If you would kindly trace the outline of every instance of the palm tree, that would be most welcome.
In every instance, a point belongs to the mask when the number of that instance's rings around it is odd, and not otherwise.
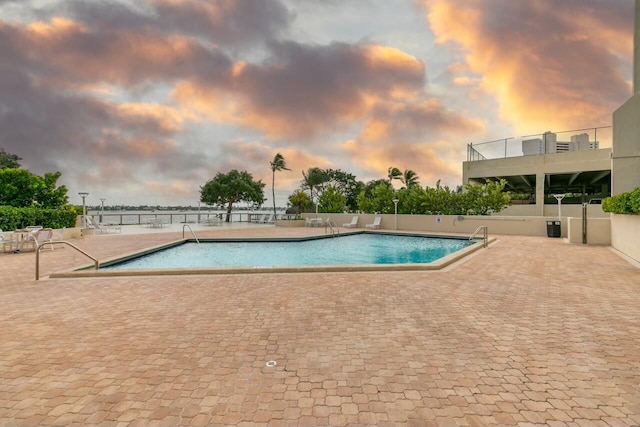
[[[401,177],[400,178],[401,182],[405,185],[406,188],[411,188],[411,187],[419,185],[419,178],[415,171],[409,170],[405,170]]]
[[[272,172],[272,191],[273,201],[274,217],[275,219],[276,212],[275,189],[275,171],[290,170],[286,167],[286,163],[284,157],[278,152],[274,157],[274,158],[270,163],[271,168]]]
[[[306,173],[302,171],[303,176],[302,187],[304,188],[308,188],[310,192],[309,194],[312,201],[316,201],[323,189],[323,185],[330,181],[330,177],[326,170],[317,167],[313,167],[308,169]]]
[[[398,179],[402,180],[402,172],[396,167],[389,167],[388,170],[388,175],[389,183],[392,183],[393,180]]]

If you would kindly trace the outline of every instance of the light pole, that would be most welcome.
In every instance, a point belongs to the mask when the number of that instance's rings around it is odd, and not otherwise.
[[[561,221],[561,202],[565,196],[565,194],[554,194],[554,197],[557,199],[558,203],[558,220]]]
[[[100,198],[101,203],[101,207],[100,222],[101,223],[103,222],[104,206],[104,201],[107,199],[103,198]]]
[[[85,201],[86,197],[90,194],[87,192],[80,192],[78,193],[82,198],[82,228],[86,228],[86,216]]]
[[[393,199],[394,207],[394,218],[395,228],[393,229],[397,230],[397,208],[399,200],[400,199]]]

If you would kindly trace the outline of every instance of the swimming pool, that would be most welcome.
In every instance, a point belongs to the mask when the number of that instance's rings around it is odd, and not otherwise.
[[[264,268],[302,266],[324,266],[414,264],[428,264],[469,246],[475,242],[464,239],[373,233],[356,233],[317,238],[257,241],[253,240],[231,241],[227,240],[209,241],[199,243],[187,242],[128,260],[114,263],[100,268],[106,270],[168,269],[177,268]]]
[[[202,238],[199,245],[194,239],[181,239],[132,253],[100,261],[100,269],[95,271],[93,264],[65,271],[54,272],[48,277],[55,278],[126,276],[241,274],[270,273],[389,271],[405,271],[410,270],[433,271],[442,269],[485,247],[482,239],[470,240],[466,237],[419,234],[415,233],[367,231],[363,230],[330,235],[317,235],[294,238]],[[216,252],[228,259],[234,250],[243,261],[232,266],[226,265],[199,264],[204,266],[194,266],[191,255],[178,257],[189,261],[191,267],[185,263],[175,264],[171,259],[173,249],[185,251],[184,254],[204,254],[211,248],[217,248]],[[359,260],[348,258],[346,254],[361,254],[363,248],[357,240],[348,240],[357,235],[372,235],[392,237],[390,241],[400,251],[393,254],[385,253],[384,247],[390,243],[385,239],[385,244],[371,246],[376,249],[369,254],[369,260]],[[295,264],[291,262],[292,254],[304,253],[313,255],[307,264]],[[259,244],[251,247],[255,249],[253,261],[249,262],[248,253],[234,246],[238,243]],[[417,252],[430,252],[433,245],[447,247],[430,261]],[[265,263],[265,257],[277,254],[276,246],[259,246],[274,243],[284,244],[279,248],[278,263]],[[299,245],[306,242],[310,244],[323,242],[331,246],[322,251],[316,251],[315,247]],[[154,268],[151,264],[134,266],[138,262],[154,259],[161,260]],[[488,238],[487,242],[493,242],[496,238]],[[361,262],[358,264],[349,264],[349,262]],[[327,265],[320,262],[332,262]]]

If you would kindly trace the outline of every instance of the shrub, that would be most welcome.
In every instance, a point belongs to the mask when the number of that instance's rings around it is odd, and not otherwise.
[[[610,197],[605,198],[602,202],[602,208],[605,212],[609,212],[619,214],[640,214],[640,187],[636,187],[632,192],[623,193]]]
[[[38,225],[47,228],[53,228],[74,227],[77,215],[81,213],[76,207],[68,205],[58,209],[43,209],[30,207],[28,208],[17,208],[9,206],[0,206],[0,229],[7,230],[11,230],[23,228],[27,226]]]

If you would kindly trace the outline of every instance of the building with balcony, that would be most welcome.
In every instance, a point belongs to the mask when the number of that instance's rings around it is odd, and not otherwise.
[[[541,138],[522,140],[522,156],[489,159],[479,153],[468,156],[468,161],[463,162],[463,183],[481,183],[504,179],[507,183],[506,189],[513,194],[513,205],[500,213],[505,215],[540,216],[557,216],[557,201],[553,194],[567,194],[563,201],[563,213],[579,217],[582,203],[598,204],[601,199],[611,195],[612,148],[599,149],[599,141],[590,140],[589,135],[584,133],[571,136],[570,141],[558,141],[556,133],[545,132]],[[600,206],[590,207],[590,215],[606,217]],[[470,151],[475,151],[474,147],[469,147]]]

